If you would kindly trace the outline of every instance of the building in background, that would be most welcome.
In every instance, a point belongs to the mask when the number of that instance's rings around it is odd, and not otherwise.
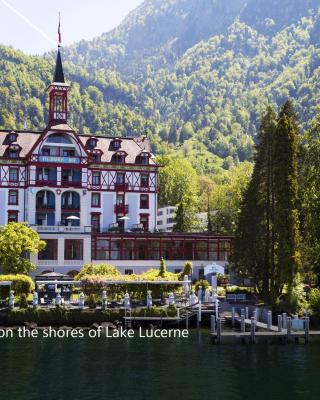
[[[182,269],[185,260],[194,261],[195,267],[202,270],[205,263],[215,261],[225,264],[231,249],[232,238],[214,236],[207,234],[161,234],[157,220],[158,166],[154,160],[148,138],[86,135],[78,134],[68,123],[68,94],[71,86],[65,82],[60,53],[58,49],[54,80],[48,87],[49,107],[48,126],[41,132],[27,131],[0,131],[0,224],[25,221],[36,230],[47,244],[45,250],[32,260],[37,266],[36,275],[54,270],[68,275],[80,270],[83,265],[90,262],[99,263],[107,262],[116,266],[124,273],[138,273],[150,267],[157,267],[162,257],[166,259],[169,270]],[[170,211],[166,216],[166,227],[173,224],[174,208],[166,208]]]
[[[175,222],[175,218],[176,206],[165,206],[167,207],[162,207],[158,209],[156,218],[157,222],[157,228],[158,232],[172,232]],[[198,230],[199,232],[203,232],[207,231],[208,221],[207,212],[202,212],[197,214],[197,218],[199,223]]]

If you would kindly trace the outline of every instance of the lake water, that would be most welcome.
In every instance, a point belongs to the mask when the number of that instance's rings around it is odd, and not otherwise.
[[[161,399],[187,400],[214,399],[229,400],[239,399],[306,400],[319,399],[320,393],[319,367],[320,363],[320,342],[301,345],[264,344],[248,345],[235,343],[218,345],[211,345],[207,332],[193,332],[188,339],[88,339],[12,339],[0,340],[0,377],[1,381],[0,400],[92,400],[105,399],[126,400]]]

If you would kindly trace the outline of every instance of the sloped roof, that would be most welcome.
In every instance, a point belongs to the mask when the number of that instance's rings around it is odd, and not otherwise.
[[[146,138],[120,137],[121,145],[119,149],[115,150],[112,148],[111,143],[115,138],[115,137],[82,135],[77,135],[82,144],[86,146],[87,141],[92,137],[97,138],[97,146],[94,148],[99,150],[103,153],[101,159],[102,162],[111,163],[112,157],[117,151],[122,151],[128,153],[125,159],[125,163],[133,164],[136,163],[136,158],[143,152],[151,152],[150,140]],[[43,132],[21,131],[14,131],[18,134],[17,139],[13,144],[18,144],[21,148],[20,157],[25,157],[32,149]],[[7,139],[8,134],[12,131],[7,130],[3,131],[0,131],[0,157],[3,157],[10,144],[10,143]],[[61,124],[48,127],[49,130],[58,131],[63,131],[67,133],[74,130],[69,125],[65,124]],[[150,159],[148,164],[155,165],[154,161]]]

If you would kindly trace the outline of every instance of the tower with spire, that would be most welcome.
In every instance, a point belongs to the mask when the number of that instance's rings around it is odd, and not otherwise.
[[[60,50],[60,44],[58,48],[56,63],[53,81],[48,87],[49,97],[49,126],[65,123],[67,123],[68,117],[68,92],[71,86],[65,82],[64,74]]]

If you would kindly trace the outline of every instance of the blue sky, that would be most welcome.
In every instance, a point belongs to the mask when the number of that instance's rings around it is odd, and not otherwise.
[[[58,13],[61,12],[61,18],[62,44],[67,45],[82,39],[90,39],[117,26],[128,13],[144,1],[142,0],[0,0],[0,16],[1,20],[0,29],[0,44],[10,45],[29,54],[41,54],[55,47],[54,43],[57,39]]]

